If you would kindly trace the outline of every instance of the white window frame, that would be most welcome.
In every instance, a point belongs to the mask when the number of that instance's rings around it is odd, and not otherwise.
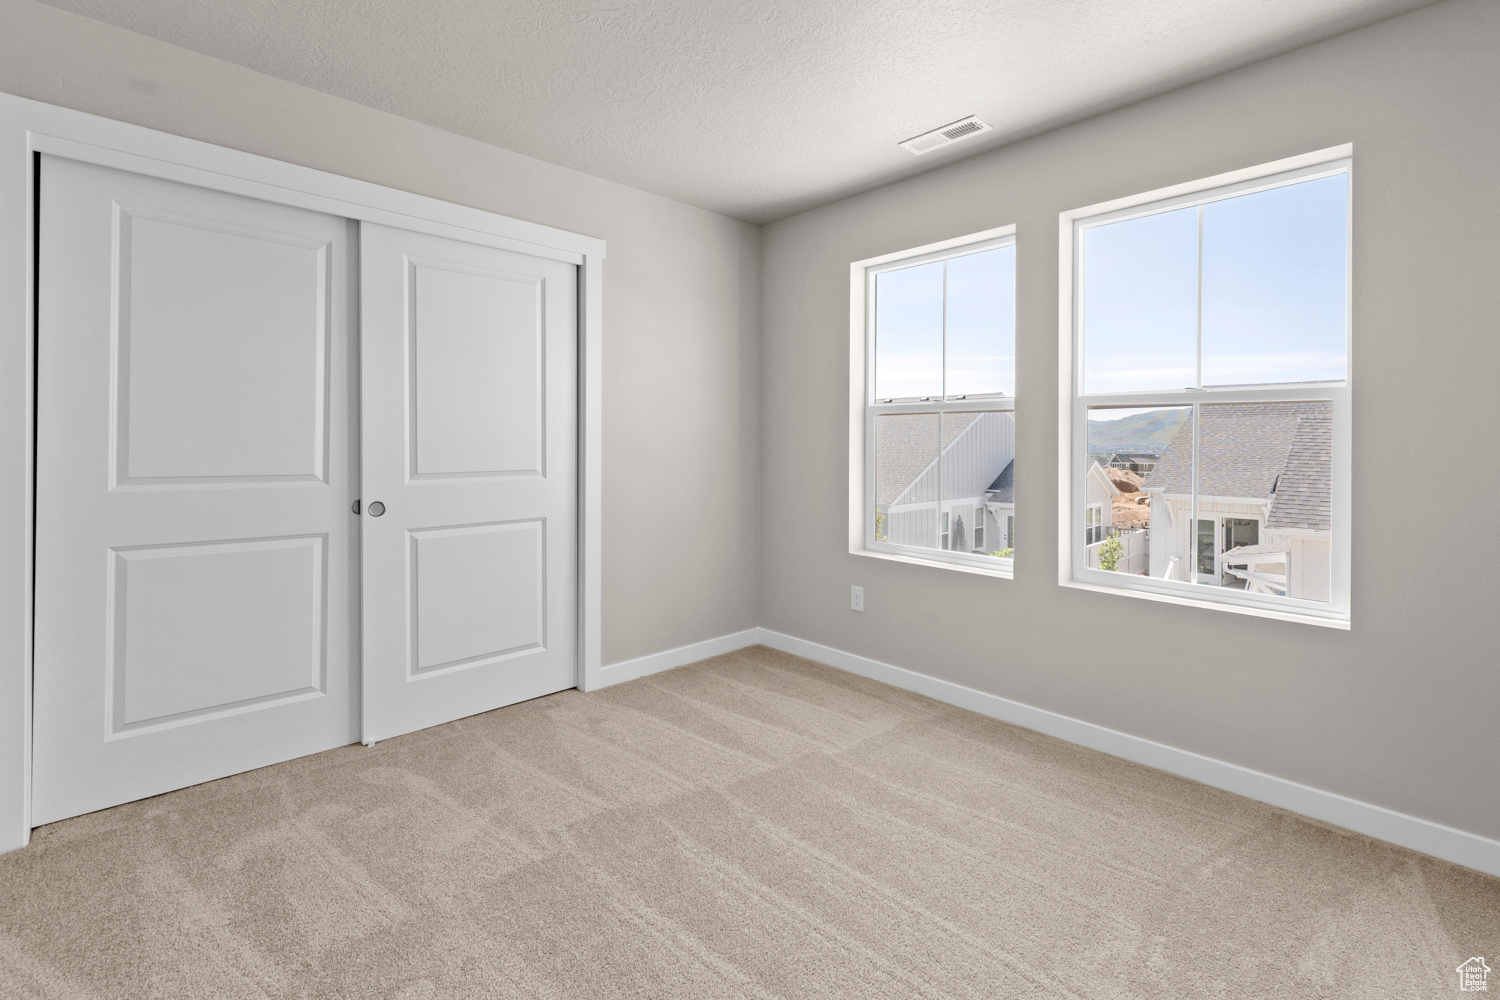
[[[1085,515],[1085,532],[1086,546],[1090,546],[1104,540],[1102,536],[1089,540],[1091,536],[1090,529],[1102,528],[1104,524],[1103,502],[1087,504]]]
[[[986,506],[983,502],[975,505],[974,514],[974,524],[971,530],[972,548],[976,551],[983,551],[986,547],[985,543],[987,539]]]
[[[1349,629],[1352,528],[1351,420],[1350,409],[1354,348],[1351,332],[1353,147],[1347,144],[1062,213],[1060,217],[1059,384],[1059,582],[1062,586],[1343,629]],[[1084,393],[1082,363],[1082,240],[1085,229],[1342,173],[1348,176],[1350,205],[1346,238],[1346,377],[1345,381],[1195,389],[1172,392]],[[1279,401],[1329,401],[1333,408],[1331,599],[1328,603],[1089,569],[1078,525],[1084,523],[1087,409],[1096,406],[1144,407]]]
[[[1015,410],[1015,397],[967,400],[958,398],[902,403],[877,403],[874,394],[874,277],[882,272],[1011,245],[1016,243],[1016,226],[1010,225],[851,263],[850,272],[849,551],[854,554],[919,565],[934,566],[1005,579],[1013,578],[1013,558],[896,544],[875,539],[874,418],[884,414],[917,413],[957,414]]]

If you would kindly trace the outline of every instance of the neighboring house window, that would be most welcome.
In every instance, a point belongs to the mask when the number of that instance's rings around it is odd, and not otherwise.
[[[1103,522],[1103,509],[1102,504],[1089,504],[1086,513],[1085,532],[1086,544],[1091,545],[1102,541]]]
[[[853,264],[851,440],[862,462],[851,463],[851,551],[961,564],[1003,575],[1010,574],[1012,549],[992,547],[997,530],[987,530],[987,519],[1013,515],[1015,435],[1014,408],[1015,250],[1013,227]]]
[[[1075,527],[1061,535],[1073,551],[1061,582],[1121,589],[1347,625],[1350,556],[1348,340],[1350,161],[1345,148],[1063,215],[1072,255],[1072,306],[1064,311],[1071,348],[1064,373],[1073,387],[1063,472],[1085,543],[1079,546]],[[1108,535],[1113,571],[1101,569],[1087,548]],[[1109,511],[1093,500],[1101,473],[1114,485]]]

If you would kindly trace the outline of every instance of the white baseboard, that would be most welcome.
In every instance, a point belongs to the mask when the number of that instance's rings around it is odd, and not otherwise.
[[[761,643],[764,629],[752,628],[743,631],[713,638],[673,649],[607,665],[600,668],[598,681],[587,688],[593,690],[656,673],[743,648]]]
[[[1500,876],[1500,841],[1448,827],[1399,812],[1121,732],[810,641],[761,628],[759,643],[1051,736],[1187,778],[1489,874]]]
[[[1041,733],[1174,774],[1496,876],[1500,876],[1500,841],[1128,734],[831,647],[764,628],[755,628],[604,667],[600,686],[621,682],[756,644],[762,644]]]

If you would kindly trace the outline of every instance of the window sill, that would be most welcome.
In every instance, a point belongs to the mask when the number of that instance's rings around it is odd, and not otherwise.
[[[1347,631],[1351,629],[1350,620],[1290,611],[1262,608],[1196,599],[1177,595],[1151,592],[1081,582],[1074,580],[1059,580],[1060,585],[1069,588],[1173,604],[1293,622]]]
[[[926,559],[902,554],[877,551],[863,548],[850,548],[851,554],[896,562],[1009,580],[1013,579],[1013,569],[993,569],[936,559]]]

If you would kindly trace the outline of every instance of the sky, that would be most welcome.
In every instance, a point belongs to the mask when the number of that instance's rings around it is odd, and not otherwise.
[[[1342,174],[1087,229],[1084,236],[1083,277],[1084,376],[1086,392],[1174,390],[1198,386],[1199,229],[1202,225],[1202,324],[1203,386],[1337,380],[1345,377],[1347,175]],[[947,344],[946,394],[1015,393],[1015,246],[1009,246],[884,272],[876,276],[876,398],[940,397],[945,392],[944,336]]]
[[[880,273],[876,277],[876,398],[939,397],[944,393],[945,378],[943,361],[945,326],[947,355],[946,390],[948,395],[1001,393],[1014,396],[1015,246],[1007,246]]]
[[[1202,222],[1202,386],[1334,380],[1345,378],[1347,219],[1347,175],[1341,174],[1085,230],[1083,278],[1084,392],[1170,390],[1197,387],[1199,215]]]

